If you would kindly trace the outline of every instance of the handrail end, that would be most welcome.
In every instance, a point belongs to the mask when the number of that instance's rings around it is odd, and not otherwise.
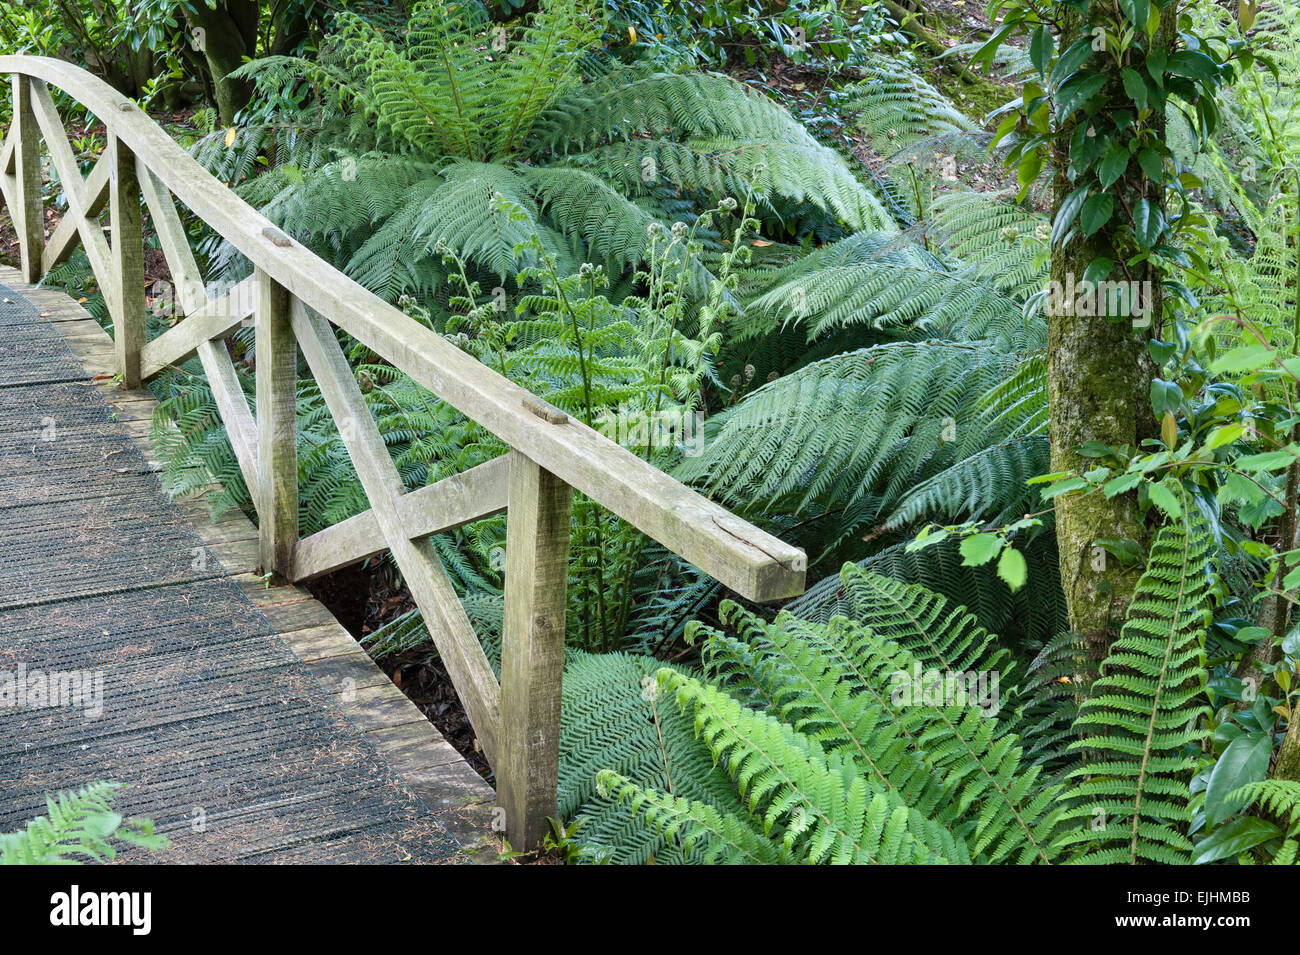
[[[793,598],[802,595],[806,589],[806,556],[801,550],[798,557],[788,562],[774,560],[757,568],[751,592],[741,594],[755,603],[769,603]]]

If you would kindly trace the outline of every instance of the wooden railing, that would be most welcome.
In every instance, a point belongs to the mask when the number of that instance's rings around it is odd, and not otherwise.
[[[0,71],[13,77],[13,121],[0,158],[0,187],[18,233],[24,278],[34,284],[81,242],[111,313],[117,370],[130,389],[197,352],[259,516],[262,570],[296,582],[334,570],[390,549],[425,620],[496,776],[509,839],[516,848],[537,845],[555,811],[571,496],[575,488],[741,595],[760,603],[795,596],[804,589],[806,555],[728,512],[492,370],[369,292],[278,229],[204,169],[131,101],[80,68],[50,58],[2,56]],[[509,445],[507,455],[409,493],[400,478],[335,335],[335,325]],[[295,384],[300,350],[338,426],[371,509],[303,539],[298,528]],[[499,684],[428,536],[504,511],[508,514],[501,679]],[[180,202],[251,261],[255,274],[230,290],[211,296],[191,251],[174,200]],[[142,197],[170,269],[183,319],[153,340],[146,340]],[[84,180],[49,89],[59,89],[104,123],[108,147]],[[255,325],[255,411],[250,411],[223,338],[251,316]],[[46,241],[41,196],[41,139],[67,199],[67,212]],[[111,243],[98,219],[108,203]]]

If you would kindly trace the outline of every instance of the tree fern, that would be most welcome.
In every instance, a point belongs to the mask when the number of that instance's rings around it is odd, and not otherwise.
[[[907,584],[919,585],[945,598],[951,604],[966,607],[984,630],[1002,635],[1010,644],[1019,641],[1047,641],[1065,626],[1065,603],[1059,580],[1058,558],[1053,534],[1041,534],[1019,546],[1028,565],[1026,585],[1013,593],[997,575],[995,565],[965,566],[956,540],[945,541],[921,551],[908,550],[906,540],[884,548],[856,563],[863,570]],[[817,581],[786,607],[793,615],[823,624],[835,616],[853,616],[853,600],[845,585],[841,571]]]
[[[776,718],[746,708],[716,688],[666,670],[662,678],[662,688],[675,694],[679,703],[693,711],[697,730],[715,757],[726,765],[750,811],[786,854],[811,863],[828,862],[886,864],[936,862],[942,860],[917,842],[908,825],[911,814],[906,806],[883,793],[872,793],[865,780],[837,753],[826,754],[815,741]],[[599,779],[603,790],[626,796],[634,790],[627,780],[606,770]],[[643,804],[663,805],[665,801],[655,793],[638,788]]]
[[[578,821],[581,842],[616,863],[704,861],[676,832],[648,831],[631,805],[610,803],[597,794],[597,775],[608,769],[639,785],[710,809],[712,813],[744,819],[744,812],[726,775],[694,738],[691,723],[671,701],[658,695],[654,675],[663,665],[653,658],[619,653],[597,655],[569,650],[564,675],[560,754],[559,813],[566,822]],[[753,830],[747,819],[743,827]]]
[[[919,72],[895,57],[876,56],[862,66],[863,79],[844,90],[843,110],[852,117],[854,125],[870,149],[883,160],[877,175],[895,178],[888,189],[896,202],[905,206],[912,217],[923,220],[929,215],[935,197],[960,188],[955,175],[944,167],[958,156],[977,162],[987,162],[989,135],[983,132]]]
[[[1049,471],[1049,449],[1046,437],[1033,436],[994,444],[971,455],[926,479],[905,495],[883,524],[888,528],[902,527],[923,515],[937,519],[949,518],[952,524],[960,519],[979,520],[994,524],[1006,524],[1021,516],[1039,501],[1036,490],[1027,486],[1027,480]]]
[[[716,631],[707,632],[706,673],[734,693],[739,670],[741,686],[765,701],[765,709],[854,762],[860,772],[922,814],[911,822],[913,834],[955,861],[954,852],[969,852],[975,861],[988,862],[1023,853],[1023,860],[1049,861],[1054,791],[1039,788],[1035,770],[1022,776],[1016,743],[997,722],[952,703],[919,706],[898,691],[898,674],[909,674],[921,659],[882,632],[839,617],[827,625],[813,625],[783,614],[772,626],[747,618],[734,607],[724,608],[723,621],[739,631],[735,639]],[[986,672],[998,662],[992,654],[979,661]],[[846,583],[862,573],[850,567],[845,570]]]
[[[1040,337],[1034,319],[1025,319],[1021,305],[968,267],[949,267],[932,254],[896,235],[880,237],[858,234],[817,250],[787,269],[749,308],[757,321],[769,314],[775,323],[798,322],[806,328],[810,340],[844,327],[862,323],[876,330],[916,330],[917,337],[980,339],[989,338],[1003,341],[1008,349],[1019,348]]]
[[[1014,300],[1024,303],[1047,283],[1049,225],[1045,217],[1018,204],[985,193],[953,191],[936,198],[925,226],[926,233],[949,254],[974,267],[971,274]]]
[[[892,503],[927,472],[955,459],[957,441],[946,441],[954,422],[971,420],[974,401],[1009,372],[1014,359],[985,345],[942,342],[884,344],[817,362],[760,388],[708,422],[706,453],[681,463],[678,476],[701,483],[724,500],[741,508],[769,508],[779,501],[793,513],[805,512],[815,502],[840,508],[874,489]],[[961,441],[978,439],[958,433],[953,436]]]
[[[937,148],[942,137],[954,142],[975,140],[976,126],[943,94],[923,77],[898,60],[881,56],[866,64],[863,69],[863,80],[848,90],[843,109],[854,115],[858,128],[876,152],[886,157],[922,141]]]
[[[649,72],[644,68],[599,64],[586,55],[599,39],[601,22],[593,0],[548,0],[529,22],[514,30],[490,23],[481,4],[422,0],[400,37],[390,37],[354,15],[342,13],[336,44],[315,64],[278,57],[247,64],[238,75],[252,78],[267,97],[246,140],[271,146],[285,137],[277,129],[298,129],[318,146],[270,152],[271,174],[240,185],[241,192],[263,204],[268,216],[382,295],[433,294],[445,279],[430,251],[441,239],[475,270],[505,278],[530,265],[512,257],[521,225],[502,222],[489,206],[500,195],[517,208],[549,252],[574,266],[587,258],[621,269],[634,269],[645,255],[648,224],[697,215],[701,204],[755,189],[761,210],[774,224],[812,212],[847,229],[891,229],[894,221],[840,155],[815,140],[783,107],[728,77]],[[228,167],[231,159],[210,139],[199,152],[216,168]],[[323,104],[316,121],[301,119],[303,99]]]
[[[482,109],[488,62],[481,58],[466,55],[487,23],[486,11],[477,4],[453,4],[440,0],[425,0],[413,8],[404,50],[399,50],[366,21],[347,13],[340,16],[343,62],[353,74],[368,77],[357,85],[356,103],[373,120],[424,155],[438,151],[471,159],[489,159],[485,148]]]
[[[1270,861],[1275,865],[1300,865],[1300,783],[1292,780],[1269,779],[1243,785],[1229,795],[1227,800],[1241,808],[1256,807],[1276,822],[1282,835],[1281,844],[1277,846]]]

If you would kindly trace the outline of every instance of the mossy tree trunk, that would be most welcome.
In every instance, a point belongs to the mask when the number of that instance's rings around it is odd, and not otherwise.
[[[1116,210],[1109,224],[1087,239],[1077,230],[1073,239],[1053,249],[1050,276],[1064,289],[1081,286],[1090,263],[1101,256],[1117,262],[1112,280],[1136,283],[1143,297],[1141,315],[1077,314],[1077,310],[1049,309],[1048,326],[1051,471],[1087,471],[1096,464],[1077,452],[1087,441],[1135,450],[1158,430],[1152,414],[1150,390],[1156,370],[1147,344],[1161,327],[1163,306],[1159,273],[1149,264],[1125,266],[1114,235],[1140,197],[1163,206],[1163,184],[1148,180],[1131,160],[1128,173],[1110,188]],[[1130,539],[1145,549],[1149,536],[1134,492],[1109,498],[1094,494],[1058,497],[1055,510],[1060,567],[1071,630],[1085,641],[1091,661],[1100,661],[1119,632],[1141,568],[1126,565],[1097,542]],[[1063,148],[1055,163],[1054,212],[1079,183],[1068,178],[1072,167]],[[1068,22],[1058,46],[1064,49],[1099,25],[1115,31],[1114,22],[1088,22],[1076,13]],[[1068,143],[1077,123],[1090,122],[1082,115],[1062,129],[1057,143]],[[1106,83],[1118,99],[1124,93],[1117,69]],[[1169,34],[1162,28],[1152,43],[1169,46]],[[1094,54],[1094,62],[1114,65],[1110,59]]]
[[[1063,315],[1049,317],[1049,378],[1051,469],[1085,471],[1094,465],[1076,452],[1086,442],[1135,447],[1149,429],[1151,366],[1147,351],[1147,332],[1128,323],[1112,322],[1103,316],[1081,317]],[[1125,566],[1097,541],[1129,539],[1145,545],[1147,534],[1133,493],[1109,499],[1093,494],[1058,499],[1055,510],[1061,576],[1072,631],[1086,640],[1095,659],[1100,659],[1118,633],[1140,569]],[[1076,283],[1100,246],[1095,243],[1080,243],[1053,256],[1051,278],[1064,283],[1072,273]]]

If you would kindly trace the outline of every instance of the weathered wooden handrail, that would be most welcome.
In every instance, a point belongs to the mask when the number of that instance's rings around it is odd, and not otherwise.
[[[105,295],[112,320],[118,373],[133,388],[193,353],[200,358],[259,516],[262,570],[301,581],[390,549],[427,623],[497,778],[509,838],[516,847],[537,844],[555,812],[560,694],[571,496],[579,490],[739,594],[760,602],[801,594],[807,565],[804,553],[727,512],[587,426],[564,415],[369,292],[284,233],[213,177],[132,102],[86,71],[54,58],[1,56],[0,71],[13,77],[14,120],[0,156],[0,190],[16,226],[25,278],[33,283],[81,243]],[[412,492],[404,488],[331,326],[337,326],[510,446],[507,456]],[[299,350],[319,385],[371,504],[371,510],[301,540],[298,527],[295,390]],[[497,682],[428,536],[503,511],[507,511],[506,588],[501,682]],[[243,254],[254,265],[254,275],[224,294],[211,294],[193,257],[173,197]],[[141,200],[167,257],[184,319],[152,341],[146,341]],[[48,87],[61,89],[105,124],[109,148],[83,180]],[[249,409],[222,339],[251,315],[255,320],[256,414]],[[67,195],[68,212],[46,242],[41,203],[40,139]],[[107,203],[111,219],[111,247],[97,218]]]

